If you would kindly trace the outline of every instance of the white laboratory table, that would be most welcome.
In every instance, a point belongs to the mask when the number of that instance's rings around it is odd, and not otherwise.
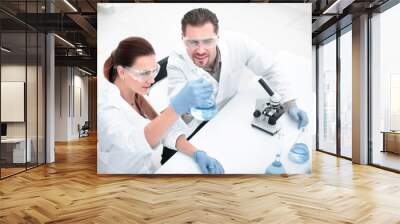
[[[283,135],[282,140],[279,140],[277,135],[272,136],[251,126],[256,98],[268,98],[267,94],[254,77],[245,81],[238,92],[221,111],[200,130],[190,141],[193,144],[198,148],[205,151],[211,156],[217,159],[223,166],[226,174],[264,174],[266,169],[274,160],[277,153],[281,150],[281,161],[288,174],[311,173],[311,168],[312,154],[310,149],[310,158],[307,163],[300,165],[290,162],[287,156],[290,148],[294,143],[298,135],[297,123],[293,122],[285,113],[280,119]],[[156,171],[157,174],[202,174],[194,160],[190,157],[180,152],[178,152]],[[306,143],[311,150],[311,138],[308,136]]]

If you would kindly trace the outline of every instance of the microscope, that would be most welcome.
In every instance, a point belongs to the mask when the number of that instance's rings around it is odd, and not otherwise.
[[[252,126],[266,132],[272,136],[279,132],[281,128],[280,124],[278,120],[284,113],[285,111],[282,105],[280,104],[281,98],[278,94],[273,92],[272,90],[261,77],[258,81],[261,85],[266,91],[270,97],[269,99],[256,99],[256,105],[255,110],[253,116]]]

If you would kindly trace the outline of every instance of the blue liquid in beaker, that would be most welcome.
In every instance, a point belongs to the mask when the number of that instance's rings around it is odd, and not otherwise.
[[[198,120],[202,120],[203,121],[212,119],[216,114],[217,112],[217,108],[215,104],[213,106],[205,108],[201,108],[197,107],[195,108],[191,108],[191,112],[192,116]]]
[[[308,147],[306,144],[302,143],[295,143],[290,150],[288,154],[288,156],[289,160],[297,164],[303,164],[308,161],[310,157]]]
[[[286,174],[286,170],[285,169],[280,161],[275,159],[272,163],[272,164],[268,166],[265,172],[267,174]]]

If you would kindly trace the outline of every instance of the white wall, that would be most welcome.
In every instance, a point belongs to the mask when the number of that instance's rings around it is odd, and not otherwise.
[[[78,137],[78,124],[83,125],[88,119],[88,78],[83,76],[83,73],[75,68],[69,67],[56,67],[55,98],[55,131],[55,141],[67,141],[79,138]],[[79,108],[75,105],[82,105],[82,114],[79,113]],[[81,99],[81,103],[79,103],[79,95],[78,90],[80,89]]]
[[[1,114],[1,122],[25,122],[25,108],[25,82],[21,81],[15,82],[17,81],[1,81],[1,109],[2,107]]]
[[[65,141],[67,138],[67,125],[66,121],[65,116],[68,116],[68,103],[65,102],[68,101],[68,98],[63,97],[65,92],[68,92],[68,76],[63,74],[67,74],[67,67],[56,67],[55,70],[55,106],[55,122],[56,126],[55,129],[55,140],[58,141]],[[67,88],[67,90],[64,89]]]
[[[75,113],[72,114],[75,115],[72,120],[72,125],[71,134],[73,138],[77,138],[79,134],[77,128],[78,124],[83,125],[85,121],[88,121],[88,78],[86,77],[82,77],[80,72],[77,70],[75,70],[74,81],[74,87],[75,85],[74,92],[75,96],[72,97],[75,99],[74,106]],[[78,94],[77,90],[80,90],[80,99],[78,98]],[[81,107],[81,112],[80,114],[79,107]],[[79,72],[78,75],[75,73]],[[77,101],[81,101],[80,103]]]
[[[22,107],[18,110],[24,115],[26,111],[26,121],[24,117],[22,122],[7,122],[7,137],[14,138],[24,138],[26,135],[31,145],[29,146],[31,150],[32,161],[36,163],[36,157],[39,158],[39,163],[44,163],[44,154],[45,147],[44,136],[45,132],[44,127],[45,123],[44,112],[44,102],[45,98],[44,93],[44,84],[43,80],[44,76],[41,66],[37,66],[16,64],[3,64],[1,67],[1,76],[2,81],[19,82],[24,82],[26,86],[26,107],[24,101]],[[11,107],[1,107],[2,112],[13,113],[17,113],[16,109]],[[20,94],[24,94],[24,90],[20,90]],[[7,96],[2,95],[2,98]],[[37,153],[40,155],[37,157]]]
[[[98,3],[98,40],[98,58],[99,64],[98,71],[102,71],[102,66],[104,61],[116,47],[121,40],[130,36],[140,36],[146,38],[153,46],[157,54],[157,58],[161,59],[167,56],[170,52],[181,44],[181,19],[186,12],[194,8],[205,7],[216,13],[219,20],[220,31],[228,30],[244,33],[253,38],[268,48],[277,52],[286,51],[301,57],[311,58],[311,8],[311,4],[251,4],[247,3],[243,4],[217,4],[213,3],[179,4],[152,4],[146,3],[144,4]]]
[[[25,67],[25,65],[11,64],[7,64],[9,65],[2,65],[1,68],[1,81],[12,81],[25,82],[26,84],[26,70],[30,75],[34,71],[36,75],[36,67],[30,66]],[[7,136],[10,137],[25,137],[25,126],[26,126],[25,122],[7,122]],[[29,97],[36,97],[36,91],[33,93],[27,93],[28,98]],[[29,121],[33,120],[32,117],[27,117]],[[8,110],[8,108],[0,108],[3,110]],[[28,116],[32,115],[28,114]],[[30,126],[27,127],[31,127],[31,124]]]

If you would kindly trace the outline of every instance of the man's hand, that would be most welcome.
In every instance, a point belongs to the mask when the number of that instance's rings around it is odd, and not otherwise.
[[[298,122],[298,129],[300,129],[305,127],[308,125],[309,121],[308,117],[306,112],[300,109],[296,106],[295,106],[288,108],[288,113],[291,118],[297,122]]]

